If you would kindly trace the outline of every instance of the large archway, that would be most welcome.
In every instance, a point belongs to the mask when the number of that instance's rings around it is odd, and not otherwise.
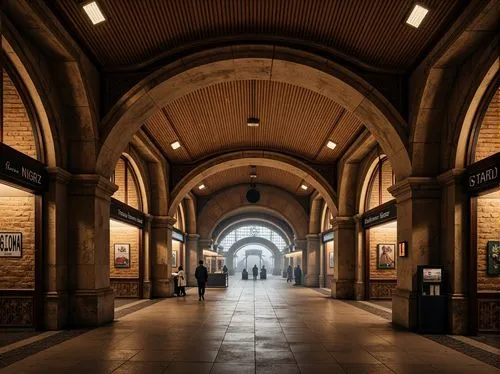
[[[251,79],[256,80],[271,80],[288,83],[309,89],[335,101],[356,115],[372,133],[393,162],[399,180],[411,174],[411,166],[406,147],[407,143],[407,127],[402,118],[383,96],[364,80],[332,61],[291,48],[279,55],[269,53],[275,46],[262,46],[252,48],[252,58],[229,58],[223,53],[217,54],[217,50],[206,51],[185,60],[190,62],[184,66],[176,62],[158,70],[143,80],[119,100],[103,120],[103,141],[97,164],[98,171],[108,176],[120,151],[138,129],[156,112],[170,102],[195,90],[220,82]]]

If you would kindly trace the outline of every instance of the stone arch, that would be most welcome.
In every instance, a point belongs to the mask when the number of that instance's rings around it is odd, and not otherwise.
[[[365,212],[366,203],[368,196],[369,192],[369,188],[370,182],[375,171],[379,163],[379,158],[377,154],[373,153],[367,160],[366,166],[363,171],[360,175],[360,180],[359,187],[357,193],[357,210],[360,215]],[[381,158],[386,156],[384,155],[380,155]]]
[[[303,208],[295,198],[289,193],[275,187],[269,186],[258,186],[261,196],[261,200],[256,204],[251,204],[246,201],[245,197],[248,187],[245,185],[239,185],[221,191],[211,198],[206,204],[200,212],[198,218],[198,232],[201,239],[208,239],[216,226],[221,222],[229,217],[239,214],[248,213],[268,213],[272,215],[277,216],[284,221],[291,227],[298,238],[304,238],[307,233],[308,225],[308,218]]]
[[[331,208],[335,210],[336,202],[336,195],[331,186],[318,172],[304,163],[292,157],[279,154],[274,152],[256,151],[251,151],[247,152],[235,152],[212,158],[196,168],[185,176],[176,186],[172,191],[171,200],[171,204],[169,210],[172,213],[176,206],[188,192],[194,188],[206,178],[223,171],[234,168],[251,165],[272,167],[286,171],[304,180],[315,188],[322,196]]]
[[[193,234],[197,232],[196,210],[194,198],[190,195],[184,199],[185,211],[185,232],[189,234]]]
[[[317,234],[321,232],[322,220],[321,222],[323,204],[323,200],[320,196],[316,196],[313,200],[311,205],[309,218],[309,230],[308,234]]]
[[[137,84],[116,103],[103,120],[102,144],[97,161],[97,170],[105,175],[109,174],[112,166],[119,155],[118,149],[123,149],[127,142],[150,117],[164,106],[176,99],[195,90],[221,82],[247,79],[280,81],[306,88],[334,100],[355,114],[365,125],[375,137],[392,160],[399,180],[411,175],[411,164],[407,149],[408,128],[403,119],[391,104],[372,86],[357,75],[331,60],[292,48],[283,48],[272,45],[261,45],[252,47],[252,57],[245,56],[237,57],[232,53],[228,57],[227,48],[214,48],[188,56],[181,61],[176,61],[154,72]],[[235,45],[230,48],[239,47]]]
[[[135,157],[132,152],[123,152],[121,155],[127,159],[134,173],[135,178],[136,178],[139,189],[139,193],[141,198],[142,212],[149,212],[149,197],[146,191],[148,190],[146,186],[146,179],[143,170],[138,166],[140,165]]]
[[[177,217],[177,220],[174,226],[182,231],[185,231],[185,217],[184,208],[183,204],[184,200],[178,206],[176,217]]]
[[[326,204],[323,204],[323,206],[321,214],[321,232],[327,231],[328,230],[332,228],[331,219],[333,218],[332,214],[330,210]]]
[[[286,242],[290,245],[293,245],[295,235],[291,227],[287,223],[282,220],[272,216],[263,214],[244,214],[230,217],[228,219],[224,220],[217,225],[211,233],[211,237],[214,241],[214,243],[218,243],[225,235],[228,232],[241,227],[249,225],[261,225],[269,228],[281,233]]]

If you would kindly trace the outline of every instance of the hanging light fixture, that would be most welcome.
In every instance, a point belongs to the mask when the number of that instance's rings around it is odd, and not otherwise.
[[[255,94],[256,96],[255,89],[255,80],[251,80],[252,93],[251,91],[252,98],[251,115],[247,120],[247,126],[250,127],[258,127],[260,124],[260,120],[255,115]]]
[[[256,188],[255,180],[257,177],[256,170],[256,166],[251,165],[250,180],[250,189],[247,191],[246,196],[247,201],[253,204],[253,203],[257,203],[260,199],[260,193]]]

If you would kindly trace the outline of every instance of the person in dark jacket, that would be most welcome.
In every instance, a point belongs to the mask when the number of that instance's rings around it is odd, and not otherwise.
[[[253,268],[252,267],[253,275],[253,279],[256,280],[258,275],[258,268],[255,264]]]
[[[301,285],[302,276],[302,272],[300,268],[300,265],[297,265],[294,272],[295,278],[295,285]]]
[[[291,265],[289,265],[287,269],[287,283],[290,282],[290,284],[293,280],[293,269]]]
[[[196,269],[195,273],[195,277],[197,281],[199,297],[199,301],[204,300],[205,289],[206,283],[208,279],[208,272],[207,268],[203,265],[203,260],[199,260],[199,265]]]

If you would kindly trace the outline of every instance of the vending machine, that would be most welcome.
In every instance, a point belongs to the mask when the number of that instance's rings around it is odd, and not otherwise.
[[[418,312],[418,324],[417,328],[419,333],[446,333],[446,297],[443,295],[444,291],[444,268],[441,266],[418,265],[417,270],[418,292],[417,296]]]

